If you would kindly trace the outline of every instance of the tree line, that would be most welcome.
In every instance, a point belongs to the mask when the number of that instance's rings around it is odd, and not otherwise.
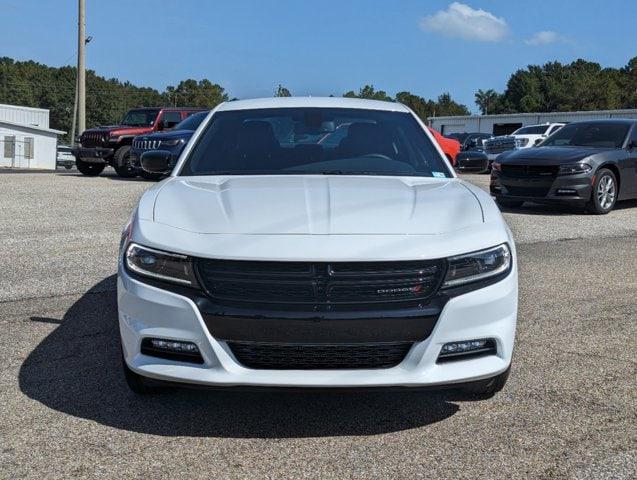
[[[569,64],[563,64],[559,62],[550,62],[541,66],[531,65],[524,69],[520,69],[511,75],[503,93],[492,90],[478,90],[475,95],[475,102],[482,114],[518,113],[525,112],[578,111],[616,109],[637,109],[637,56],[621,68],[602,68],[600,64],[579,59]]]
[[[121,121],[125,113],[131,108],[143,106],[176,106],[213,107],[230,98],[224,88],[206,79],[200,81],[189,79],[181,81],[175,86],[169,86],[162,92],[153,88],[137,86],[114,78],[108,79],[98,75],[93,70],[86,70],[86,122],[88,128],[99,125],[115,124]],[[57,68],[48,66],[32,61],[16,61],[7,57],[0,57],[0,103],[50,109],[50,128],[68,131],[70,136],[75,96],[76,68],[68,66]]]
[[[512,74],[504,91],[478,90],[475,95],[476,104],[482,114],[637,108],[637,56],[621,68],[602,68],[599,64],[580,59],[568,64],[549,62],[542,66],[531,65]],[[210,108],[231,98],[223,87],[207,79],[199,80],[187,79],[161,92],[154,88],[137,86],[114,78],[106,79],[90,69],[87,73],[87,127],[118,123],[129,108],[144,106],[188,106]],[[72,123],[76,72],[75,67],[51,67],[32,61],[16,61],[8,57],[0,57],[0,103],[50,109],[50,128],[69,131]],[[423,119],[434,116],[467,115],[471,112],[466,106],[454,101],[449,93],[443,93],[435,100],[427,99],[407,91],[398,92],[394,97],[372,85],[366,85],[357,91],[348,91],[342,96],[389,101],[398,101],[408,106]],[[293,95],[285,86],[279,84],[272,94],[283,97]]]

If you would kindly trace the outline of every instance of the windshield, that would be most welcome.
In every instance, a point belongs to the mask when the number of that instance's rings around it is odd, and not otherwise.
[[[549,125],[539,125],[535,126],[522,127],[514,132],[513,131],[513,135],[537,134],[541,135],[545,134],[549,127]]]
[[[543,142],[541,146],[577,146],[603,148],[621,148],[628,131],[629,125],[621,123],[572,123],[562,128]]]
[[[179,123],[174,127],[174,130],[196,130],[202,122],[205,119],[209,112],[205,111],[206,112],[201,112],[193,114],[188,117]]]
[[[157,109],[152,110],[146,109],[142,110],[132,110],[127,113],[122,121],[121,125],[138,127],[145,126],[150,126],[154,125],[156,119],[159,112],[159,110]]]
[[[183,166],[180,175],[303,174],[377,175],[439,177],[452,177],[451,173],[421,126],[410,113],[338,108],[278,108],[219,112],[215,114]]]

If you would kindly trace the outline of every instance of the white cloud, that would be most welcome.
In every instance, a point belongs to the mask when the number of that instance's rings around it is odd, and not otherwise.
[[[525,44],[533,46],[539,46],[546,45],[560,41],[564,40],[560,35],[553,31],[539,31],[532,35],[529,39],[525,40]]]
[[[509,33],[509,28],[507,23],[503,18],[499,18],[491,13],[481,9],[474,9],[464,3],[452,2],[447,9],[425,17],[420,21],[420,26],[423,30],[441,34],[445,36],[485,42],[497,42],[503,40]]]

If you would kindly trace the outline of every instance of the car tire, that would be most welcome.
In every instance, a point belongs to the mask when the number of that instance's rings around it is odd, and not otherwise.
[[[150,386],[147,381],[144,377],[138,374],[133,371],[128,367],[122,353],[122,359],[121,357],[123,371],[126,382],[127,385],[132,392],[138,395],[144,395],[155,394],[159,392],[159,388],[154,386]]]
[[[518,208],[522,206],[524,202],[519,200],[513,200],[501,198],[496,198],[496,200],[497,204],[505,208]]]
[[[462,388],[463,392],[475,398],[484,399],[492,398],[497,393],[503,389],[509,377],[511,367],[509,366],[506,371],[492,378],[482,381],[472,383],[467,385]]]
[[[131,162],[130,151],[132,147],[130,145],[126,145],[118,148],[115,152],[113,160],[113,166],[116,172],[120,177],[125,178],[133,178],[137,176],[137,172]]]
[[[157,181],[162,178],[163,174],[159,173],[154,173],[148,172],[142,169],[140,170],[139,171],[139,175],[143,178],[147,180]]]
[[[86,162],[78,158],[76,160],[76,167],[78,171],[84,175],[89,176],[98,176],[104,169],[106,165],[103,163],[94,163]]]
[[[618,183],[614,173],[608,169],[603,168],[597,171],[591,194],[591,198],[587,204],[587,210],[591,213],[598,215],[603,215],[608,213],[614,208],[618,194]]]

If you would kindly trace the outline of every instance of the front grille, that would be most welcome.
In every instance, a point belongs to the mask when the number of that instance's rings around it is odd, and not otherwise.
[[[195,262],[199,278],[206,292],[216,300],[249,303],[286,304],[347,304],[422,300],[434,294],[439,286],[445,271],[445,260],[423,261],[376,262],[275,262],[233,261],[200,259]]]
[[[292,370],[329,369],[370,369],[391,368],[402,362],[413,344],[408,342],[343,344],[287,344],[248,342],[228,342],[228,346],[238,361],[247,368],[258,369]]]
[[[528,165],[506,164],[501,164],[501,171],[503,176],[514,178],[547,178],[554,176],[556,176],[559,170],[559,166],[555,165]]]
[[[161,144],[161,140],[139,139],[135,139],[133,142],[133,148],[140,150],[155,150],[159,148]]]
[[[533,187],[528,187],[506,186],[507,194],[512,196],[527,197],[544,197],[548,194],[550,189],[550,184],[549,186]]]
[[[81,135],[80,141],[82,146],[90,148],[93,147],[102,147],[108,143],[107,139],[109,138],[105,134],[96,132],[86,132]]]
[[[491,154],[496,154],[515,149],[515,138],[507,138],[505,139],[495,139],[484,142],[484,149],[486,153]]]

